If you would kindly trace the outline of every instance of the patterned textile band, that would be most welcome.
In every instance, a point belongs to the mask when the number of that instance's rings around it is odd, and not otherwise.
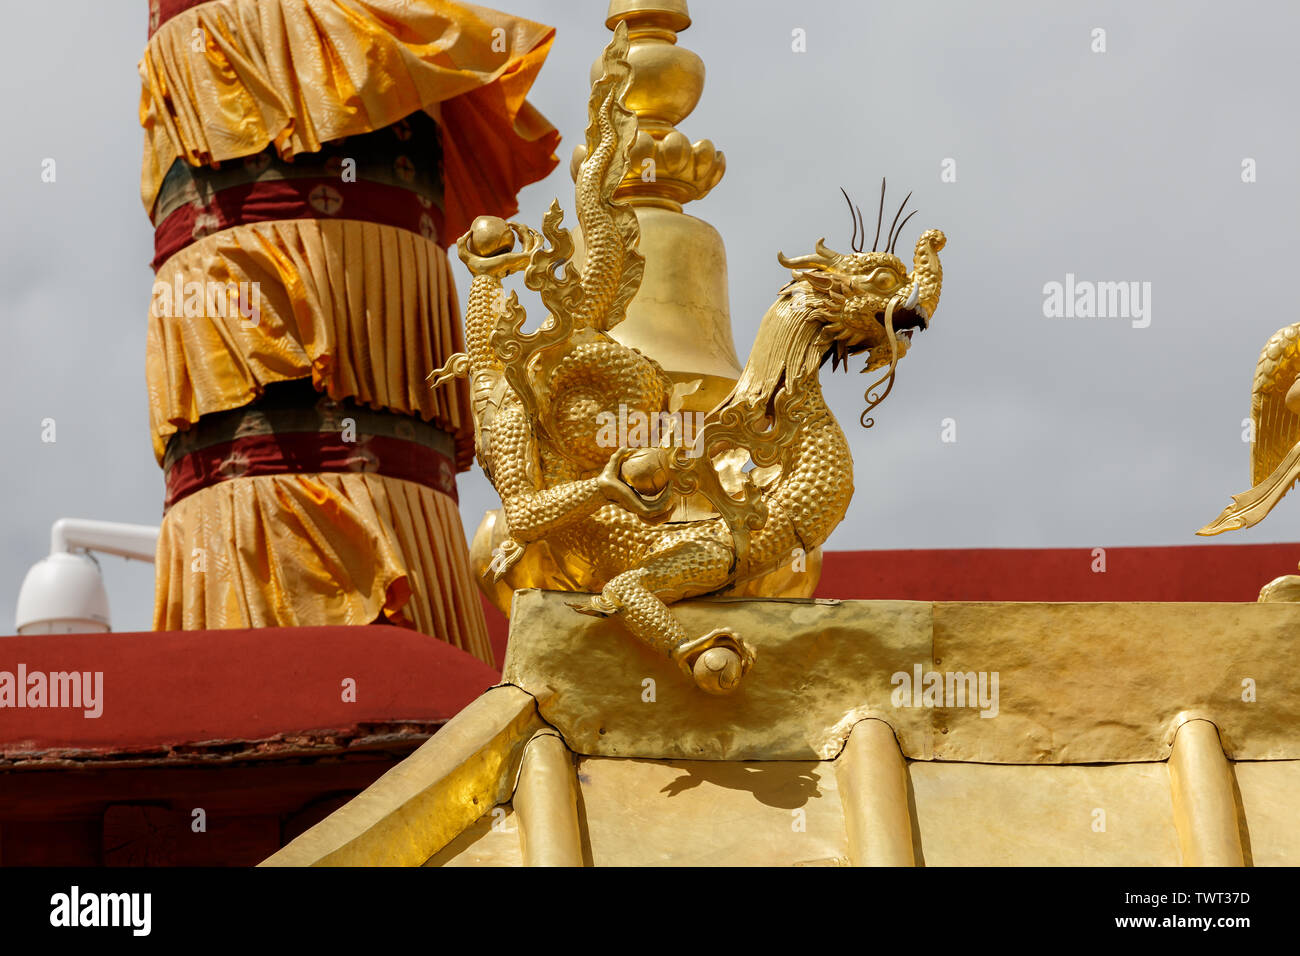
[[[171,256],[202,237],[244,223],[311,218],[360,220],[404,228],[436,242],[444,222],[441,159],[437,123],[421,111],[383,129],[324,144],[319,152],[298,155],[291,163],[278,158],[273,147],[218,168],[192,167],[181,159],[173,163],[161,186],[153,213],[155,232],[154,270]]]
[[[149,0],[149,13],[148,36],[152,36],[161,25],[180,13],[188,9],[200,5],[208,0]]]
[[[206,416],[189,429],[170,438],[163,464],[166,490],[164,510],[200,489],[234,478],[279,474],[307,474],[327,472],[366,472],[416,483],[457,499],[453,437],[434,426],[413,417],[367,409],[348,401],[336,402],[315,392],[307,382],[291,382],[267,390],[267,395],[254,405]],[[303,385],[316,399],[302,402]]]

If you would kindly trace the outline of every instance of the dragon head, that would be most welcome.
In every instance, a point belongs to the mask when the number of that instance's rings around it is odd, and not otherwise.
[[[875,241],[871,250],[864,252],[865,232],[860,211],[846,195],[853,221],[852,253],[838,253],[819,239],[812,254],[788,258],[779,252],[777,261],[794,272],[793,280],[782,291],[803,314],[823,325],[824,356],[836,365],[854,353],[868,352],[864,373],[889,365],[889,372],[867,390],[868,410],[862,414],[862,425],[870,428],[872,421],[867,414],[891,390],[897,363],[907,351],[915,330],[928,328],[939,303],[942,284],[942,268],[938,254],[946,244],[946,236],[937,229],[926,230],[915,243],[912,272],[893,251],[904,226],[915,212],[898,222],[911,193],[894,218],[883,250],[876,251],[883,219],[884,181]],[[883,393],[873,393],[873,388],[888,381]]]
[[[942,270],[938,255],[947,241],[941,230],[929,229],[916,242],[912,272],[894,253],[873,251],[847,254],[836,253],[819,240],[814,254],[790,259],[779,255],[780,264],[802,273],[795,281],[806,283],[808,291],[822,299],[820,313],[835,346],[829,358],[870,350],[866,372],[888,363],[891,350],[888,318],[892,318],[892,331],[902,338],[895,344],[900,358],[916,330],[928,328],[941,294]]]
[[[817,241],[813,254],[788,258],[778,253],[778,262],[796,272],[795,279],[788,288],[793,295],[816,296],[820,321],[826,325],[832,345],[827,356],[838,362],[861,351],[870,351],[865,371],[870,371],[897,360],[905,353],[915,330],[928,328],[940,300],[943,270],[938,255],[947,241],[943,233],[935,228],[925,231],[915,243],[912,272],[893,250],[912,212],[899,223],[907,198],[894,218],[883,250],[876,251],[883,218],[884,185],[883,181],[875,244],[870,251],[864,251],[865,234],[860,211],[847,197],[854,226],[851,253],[840,253],[826,246],[824,238]]]

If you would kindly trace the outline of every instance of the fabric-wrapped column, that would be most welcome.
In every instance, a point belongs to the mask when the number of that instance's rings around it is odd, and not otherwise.
[[[426,375],[463,347],[458,306],[445,250],[478,214],[512,215],[518,189],[553,169],[558,135],[523,99],[554,37],[550,27],[437,0],[210,0],[156,0],[151,6],[151,36],[141,67],[145,157],[141,191],[155,226],[156,277],[149,317],[147,376],[153,446],[167,479],[167,502],[158,549],[155,628],[174,629],[370,623],[385,620],[439,637],[491,663],[492,658],[456,505],[455,472],[472,464],[473,427],[466,387],[430,389]]]

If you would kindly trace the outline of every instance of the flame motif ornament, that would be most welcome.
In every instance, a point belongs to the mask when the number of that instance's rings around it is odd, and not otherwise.
[[[1264,518],[1300,480],[1300,322],[1277,331],[1265,345],[1258,361],[1252,388],[1251,419],[1251,462],[1253,486],[1249,491],[1233,496],[1233,504],[1196,534],[1207,536],[1254,526]],[[1258,600],[1263,603],[1300,601],[1300,575],[1291,574],[1278,577],[1261,588]]]

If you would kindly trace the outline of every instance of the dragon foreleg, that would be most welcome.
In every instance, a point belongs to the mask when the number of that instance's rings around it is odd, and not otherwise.
[[[724,543],[709,539],[684,540],[651,556],[639,566],[613,577],[600,594],[583,603],[569,605],[580,612],[595,616],[619,615],[625,627],[636,638],[672,661],[701,688],[712,694],[727,694],[734,690],[754,662],[754,651],[738,635],[720,628],[692,640],[667,605],[672,602],[714,591],[728,584],[735,566],[735,553]]]

